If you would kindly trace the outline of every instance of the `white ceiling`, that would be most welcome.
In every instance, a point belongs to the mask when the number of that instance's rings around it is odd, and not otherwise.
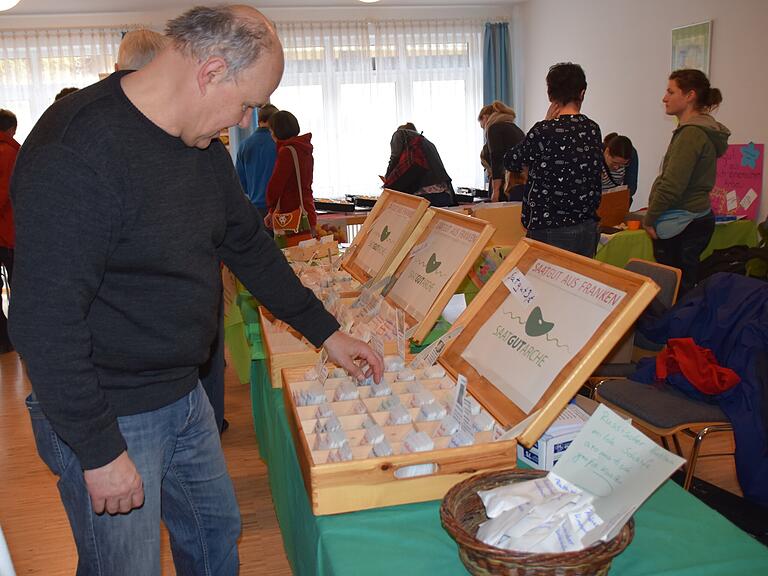
[[[64,0],[20,0],[19,4],[2,14],[20,16],[50,14],[75,14],[149,12],[168,9],[182,9],[196,5],[219,3],[215,0],[200,0],[196,1],[184,0]],[[255,2],[239,0],[242,3],[265,8],[316,8],[321,7],[348,8],[370,6],[384,7],[425,6],[470,6],[474,4],[491,5],[509,5],[522,0],[482,0],[478,2],[471,0],[382,0],[375,4],[365,4],[357,0],[259,0]],[[232,0],[236,4],[238,0]]]

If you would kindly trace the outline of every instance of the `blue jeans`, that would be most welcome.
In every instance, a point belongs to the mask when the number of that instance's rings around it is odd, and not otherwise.
[[[237,542],[240,532],[240,517],[232,483],[228,474],[211,406],[199,384],[194,391],[174,403],[150,412],[118,418],[118,424],[128,446],[128,453],[142,477],[145,497],[143,506],[126,514],[94,514],[84,481],[83,472],[76,456],[54,431],[32,394],[27,400],[38,453],[58,478],[58,487],[78,549],[78,575],[120,576],[160,576],[160,519],[168,528],[176,572],[180,575],[236,575],[239,570]]]
[[[544,229],[527,230],[527,237],[554,246],[591,258],[595,257],[599,236],[599,231],[597,222],[589,220],[575,225],[564,227]]]

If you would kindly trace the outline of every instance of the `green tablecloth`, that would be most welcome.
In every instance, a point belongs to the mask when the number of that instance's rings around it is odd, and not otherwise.
[[[284,409],[282,391],[271,388],[265,362],[252,362],[252,393],[254,422],[263,456],[268,465],[270,485],[287,555],[296,575],[376,576],[383,575],[413,576],[467,574],[458,557],[456,545],[440,525],[438,501],[385,508],[331,516],[315,517],[311,512]],[[714,511],[670,481],[664,484],[636,513],[636,536],[628,549],[614,561],[611,574],[626,576],[724,576],[768,574],[768,550]]]
[[[651,261],[655,261],[653,254],[652,241],[644,230],[624,231],[612,235],[607,243],[599,246],[595,258],[601,261],[624,269],[629,259],[636,258]],[[740,220],[716,225],[713,237],[701,256],[702,260],[712,254],[715,249],[721,249],[736,245],[756,246],[758,241],[757,224],[750,220]]]

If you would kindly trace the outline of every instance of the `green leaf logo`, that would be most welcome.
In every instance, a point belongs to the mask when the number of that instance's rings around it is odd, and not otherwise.
[[[389,237],[391,233],[388,228],[388,225],[385,225],[385,226],[381,233],[380,237],[380,241],[384,241]]]
[[[544,335],[551,331],[554,326],[554,322],[548,322],[544,321],[540,307],[536,306],[531,312],[526,322],[525,329],[526,334],[531,337],[536,337]]]
[[[426,265],[426,272],[431,273],[437,270],[441,266],[442,262],[437,260],[435,252],[430,257]]]

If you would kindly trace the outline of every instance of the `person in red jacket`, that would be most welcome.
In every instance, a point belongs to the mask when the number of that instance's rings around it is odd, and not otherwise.
[[[292,211],[300,207],[300,203],[295,163],[290,147],[295,150],[298,163],[301,182],[303,205],[308,217],[311,236],[318,222],[313,197],[312,187],[314,162],[312,152],[311,133],[299,135],[300,127],[297,118],[288,111],[282,110],[272,115],[269,120],[269,127],[277,146],[277,156],[272,174],[267,187],[266,197],[268,213],[264,220],[267,227],[272,228],[272,216],[277,211],[283,213]]]
[[[17,127],[17,118],[12,112],[0,108],[0,265],[6,268],[8,285],[10,285],[13,267],[13,259],[15,243],[15,233],[12,209],[9,193],[11,176],[20,145],[14,138]],[[14,349],[9,339],[7,327],[7,319],[0,306],[0,354],[9,352]],[[4,285],[0,276],[0,291]]]

